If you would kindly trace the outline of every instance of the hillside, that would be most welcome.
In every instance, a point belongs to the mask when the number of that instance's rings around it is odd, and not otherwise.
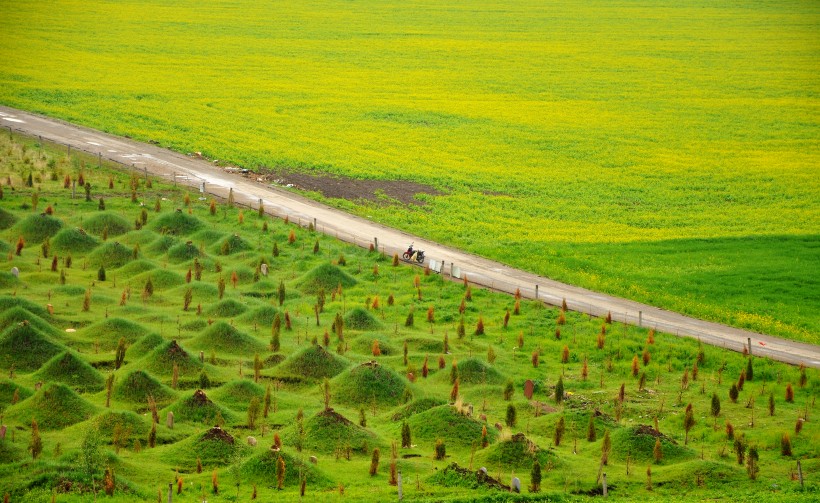
[[[369,501],[394,499],[390,465],[402,473],[405,501],[507,501],[503,487],[520,477],[524,500],[590,501],[602,488],[596,477],[604,451],[609,494],[616,499],[725,499],[755,501],[820,497],[820,427],[817,422],[818,372],[702,345],[694,341],[515,299],[433,273],[224,201],[202,200],[164,181],[123,172],[19,138],[0,137],[0,208],[14,224],[1,231],[6,269],[19,269],[1,296],[0,405],[8,434],[0,442],[0,480],[11,501],[87,501],[112,469],[110,501],[151,501],[171,483],[182,480],[178,501],[232,501],[249,499],[299,501],[300,475],[306,478],[305,499]],[[129,226],[85,240],[84,222],[119,221],[98,215],[119,215]],[[61,230],[21,237],[42,213]],[[747,460],[754,448],[759,456],[755,481],[736,459],[735,444]],[[88,200],[65,186],[81,178],[91,186]],[[542,470],[540,488],[531,488],[535,461]],[[806,487],[791,477],[800,459]],[[368,474],[375,448],[381,453],[374,475]],[[61,238],[59,249],[51,242],[66,229],[83,229]],[[692,423],[684,421],[690,403]],[[732,385],[742,388],[730,399]]]

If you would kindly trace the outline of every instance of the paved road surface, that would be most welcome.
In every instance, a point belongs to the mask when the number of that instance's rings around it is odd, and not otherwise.
[[[379,248],[389,255],[403,251],[409,242],[415,242],[416,248],[425,250],[427,258],[443,264],[442,273],[448,276],[465,274],[471,282],[512,293],[518,288],[525,298],[536,298],[558,306],[564,298],[570,309],[598,316],[611,312],[615,320],[650,327],[673,334],[698,338],[706,343],[739,351],[750,341],[753,354],[795,364],[804,363],[808,366],[820,368],[820,347],[747,331],[689,317],[673,312],[561,283],[464,252],[363,219],[305,198],[283,189],[262,184],[231,173],[206,161],[183,155],[149,144],[138,142],[10,108],[0,105],[0,125],[94,154],[198,189],[204,187],[205,192],[224,198],[233,187],[235,202],[257,208],[259,200],[263,200],[266,211],[306,226],[315,220],[317,230],[361,246],[367,246],[377,239]]]

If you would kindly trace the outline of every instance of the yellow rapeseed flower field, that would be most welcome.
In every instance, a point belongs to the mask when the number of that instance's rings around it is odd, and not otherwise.
[[[330,201],[377,220],[559,279],[747,328],[815,342],[820,340],[820,186],[818,175],[820,8],[813,2],[755,2],[569,1],[565,2],[477,0],[473,2],[316,0],[303,2],[205,1],[0,1],[0,102],[110,131],[247,166],[285,167],[354,177],[411,180],[436,186],[443,194],[423,197],[427,205],[396,211],[396,207]]]

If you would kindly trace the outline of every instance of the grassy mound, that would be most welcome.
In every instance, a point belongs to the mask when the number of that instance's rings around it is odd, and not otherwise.
[[[51,241],[54,251],[62,253],[84,254],[89,252],[99,245],[100,241],[83,230],[78,228],[65,228],[58,232]]]
[[[316,294],[322,287],[328,293],[340,284],[345,288],[353,286],[358,282],[354,278],[335,265],[328,263],[316,267],[304,275],[297,284],[298,289],[309,294]]]
[[[33,376],[46,382],[53,381],[64,383],[81,392],[90,391],[96,392],[102,390],[104,386],[104,379],[102,375],[88,363],[71,351],[65,351],[45,363]]]
[[[160,235],[146,228],[138,230],[133,230],[120,237],[121,241],[132,246],[137,244],[141,247],[145,247],[155,240]]]
[[[433,443],[439,438],[445,439],[449,446],[469,447],[474,443],[480,444],[483,422],[459,413],[455,407],[446,404],[431,408],[410,417],[408,421],[415,442],[419,441]],[[487,428],[488,438],[492,443],[497,436],[496,428]]]
[[[150,431],[150,418],[147,420],[135,413],[130,411],[107,411],[94,418],[93,422],[94,426],[103,438],[111,438],[113,433],[117,426],[124,430],[130,430],[132,438],[136,436],[143,437]]]
[[[278,311],[275,307],[268,305],[256,308],[244,314],[240,319],[240,320],[251,323],[255,323],[261,326],[265,326],[270,327]]]
[[[177,263],[191,260],[202,256],[198,248],[190,241],[183,243],[178,243],[170,247],[167,252],[169,260]]]
[[[225,237],[225,233],[222,232],[212,227],[208,227],[197,232],[190,236],[195,242],[200,243],[204,243],[208,244],[212,243],[221,242]]]
[[[59,285],[54,288],[55,292],[57,292],[61,294],[69,297],[73,297],[82,296],[85,292],[87,288],[77,285]]]
[[[554,466],[557,462],[557,458],[546,450],[542,450],[528,439],[521,433],[517,433],[510,438],[499,442],[482,451],[477,458],[485,462],[489,465],[498,466],[508,466],[523,470],[529,470],[534,460],[538,459],[542,466],[546,466],[547,462],[552,460]],[[488,435],[490,435],[490,428],[488,428]]]
[[[8,211],[3,208],[0,208],[0,230],[4,230],[12,227],[17,221],[17,217],[12,213]]]
[[[31,215],[18,222],[14,227],[15,233],[23,236],[28,246],[40,243],[48,237],[55,236],[63,226],[62,220],[46,214],[38,214],[36,215]]]
[[[237,234],[233,234],[215,244],[212,248],[214,254],[223,255],[230,255],[253,249],[254,246]],[[223,252],[227,251],[227,253]]]
[[[140,367],[161,376],[171,376],[174,364],[178,366],[180,376],[197,376],[202,368],[202,363],[190,355],[174,340],[165,343],[157,347],[140,362]]]
[[[0,444],[0,464],[10,464],[30,457],[30,455],[26,452],[24,444],[20,443],[13,443],[9,441],[2,441]]]
[[[507,379],[497,370],[493,367],[478,359],[474,358],[470,358],[462,361],[458,362],[459,379],[461,384],[503,384]],[[449,378],[449,371],[446,376]]]
[[[18,397],[18,401],[24,400],[31,396],[34,393],[30,390],[13,381],[6,379],[2,379],[0,382],[0,411],[11,405],[14,400],[14,395],[16,390]]]
[[[37,369],[50,359],[66,349],[62,346],[53,342],[27,322],[23,322],[9,327],[3,331],[0,337],[0,367],[8,369],[13,365],[19,371],[32,371]]]
[[[100,212],[92,216],[83,222],[83,228],[87,231],[98,236],[102,236],[107,229],[108,237],[118,236],[126,233],[130,231],[132,226],[128,221],[118,214],[109,212]]]
[[[195,303],[199,303],[205,299],[216,299],[218,295],[218,289],[214,284],[208,283],[204,283],[200,281],[192,281],[191,283],[185,284],[175,292],[179,294],[181,300],[187,288],[191,288],[193,297]]]
[[[151,351],[164,342],[164,340],[158,333],[151,333],[146,335],[145,335],[132,344],[127,348],[126,357],[129,359],[136,359]]]
[[[229,318],[238,316],[246,312],[248,309],[246,305],[234,299],[226,299],[217,303],[208,310],[206,314],[216,317]]]
[[[49,320],[51,317],[45,308],[26,299],[21,297],[9,295],[0,295],[0,313],[15,307],[21,307],[43,319]]]
[[[265,388],[249,379],[238,379],[222,385],[211,393],[214,399],[236,410],[241,410],[246,409],[251,399],[255,397],[262,400],[265,393]]]
[[[348,446],[355,451],[366,453],[382,443],[376,434],[352,422],[332,409],[328,409],[318,413],[305,422],[305,435],[304,446],[308,449],[327,454],[331,453],[338,448]]]
[[[21,306],[15,306],[0,313],[0,331],[4,330],[10,326],[17,325],[26,321],[36,330],[43,334],[54,337],[58,337],[62,335],[61,333],[42,317],[35,314]]]
[[[265,279],[263,275],[261,279],[253,284],[251,287],[252,291],[271,296],[275,295],[277,291],[278,284],[274,284],[272,281]],[[260,295],[261,297],[265,295]]]
[[[113,395],[116,399],[143,405],[147,404],[147,398],[150,394],[158,404],[162,405],[170,403],[177,398],[176,393],[170,388],[164,385],[150,374],[142,370],[136,370],[123,377],[118,377],[114,389]]]
[[[138,259],[132,261],[121,267],[117,271],[118,275],[131,277],[157,268],[157,264],[149,260],[143,259]]]
[[[374,337],[363,335],[354,339],[351,345],[351,349],[356,352],[365,355],[372,355],[372,348],[374,340],[378,340],[381,354],[385,356],[400,354],[401,350],[395,347],[387,337]]]
[[[312,345],[297,353],[292,355],[279,365],[276,370],[276,375],[287,375],[302,376],[315,379],[328,378],[334,377],[348,367],[349,363],[346,359],[327,351],[319,345]]]
[[[665,474],[671,483],[677,484],[681,483],[695,485],[698,479],[706,481],[711,485],[732,488],[734,484],[742,484],[749,479],[744,466],[709,460],[701,460],[697,455],[695,458],[677,465]],[[744,499],[748,501],[766,501],[759,496]],[[790,499],[786,492],[780,495],[786,500]],[[795,500],[801,499],[796,493]],[[659,481],[658,486],[666,485]],[[730,495],[729,500],[736,499]],[[653,467],[653,478],[656,471]],[[737,498],[742,501],[744,498]]]
[[[174,411],[175,421],[184,421],[200,423],[212,425],[219,414],[224,420],[229,423],[238,419],[236,415],[228,409],[211,400],[202,390],[197,390],[189,396],[176,401],[164,410],[163,416],[169,411]]]
[[[200,319],[195,319],[181,325],[181,329],[186,331],[198,333],[204,330],[208,325],[207,321]]]
[[[5,289],[10,289],[15,288],[21,284],[21,280],[9,272],[0,272],[0,288]]]
[[[442,405],[446,405],[447,402],[442,399],[429,397],[412,401],[408,404],[402,407],[391,416],[392,421],[399,421],[414,415]]]
[[[117,268],[121,267],[132,260],[133,250],[117,242],[106,242],[89,254],[89,263],[96,268],[102,265],[107,268]]]
[[[279,455],[283,458],[285,465],[284,485],[286,489],[299,487],[300,481],[300,473],[305,479],[308,487],[313,490],[331,487],[335,487],[333,481],[321,470],[314,465],[302,461],[284,451],[276,452],[266,449],[261,452],[252,456],[241,465],[241,471],[243,479],[247,479],[260,485],[272,485],[276,479],[276,466]]]
[[[184,284],[185,280],[183,276],[173,271],[162,269],[157,269],[135,276],[131,278],[132,284],[140,285],[144,285],[150,277],[156,293],[157,290],[164,290]],[[181,305],[183,301],[181,296],[178,303]]]
[[[41,429],[59,429],[88,419],[97,411],[96,407],[82,398],[75,392],[63,384],[57,383],[52,383],[45,386],[28,399],[7,409],[5,413],[7,422],[14,422],[18,424],[30,424],[33,418],[37,420]]]
[[[243,455],[250,449],[243,444],[244,439],[233,436],[226,430],[215,425],[203,433],[194,435],[171,446],[167,452],[167,458],[182,469],[195,473],[198,458],[205,467],[224,466],[233,462],[236,457]]]
[[[202,350],[208,352],[212,350],[231,354],[250,355],[259,352],[263,352],[267,350],[267,346],[254,338],[238,330],[226,322],[222,321],[218,321],[209,327],[203,332],[188,343],[189,347],[196,350]]]
[[[333,388],[337,399],[341,402],[356,405],[364,403],[370,403],[375,399],[379,404],[396,405],[400,402],[402,395],[408,384],[405,379],[393,370],[374,362],[369,362],[355,367],[348,372],[343,373],[336,378]]]
[[[696,453],[687,447],[681,445],[655,429],[651,426],[642,425],[630,428],[618,428],[612,432],[612,459],[626,459],[628,453],[633,460],[641,462],[654,460],[653,453],[657,437],[661,439],[664,463],[671,463],[696,457]]]
[[[345,328],[355,330],[362,330],[364,331],[377,329],[382,325],[375,319],[369,311],[357,306],[348,312],[344,319],[345,324]]]
[[[204,226],[202,222],[194,216],[181,212],[175,211],[161,214],[149,224],[149,228],[163,234],[169,234],[179,236],[188,235],[195,232]]]
[[[87,338],[93,338],[94,341],[99,343],[101,349],[108,351],[116,348],[120,338],[125,338],[127,344],[132,344],[145,334],[147,331],[142,325],[119,317],[115,317],[102,320],[87,327],[82,330],[82,334]]]
[[[178,240],[171,236],[167,235],[163,235],[158,238],[149,245],[147,246],[146,251],[153,254],[163,254],[165,253],[178,243]]]

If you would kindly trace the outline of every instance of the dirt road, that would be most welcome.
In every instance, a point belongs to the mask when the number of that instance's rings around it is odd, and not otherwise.
[[[261,199],[267,212],[304,225],[314,222],[317,230],[361,246],[367,246],[372,242],[389,255],[402,252],[410,242],[415,242],[415,248],[424,250],[432,268],[438,269],[446,276],[460,277],[466,274],[470,282],[512,293],[518,288],[524,297],[559,306],[564,298],[570,309],[598,316],[611,312],[614,320],[699,339],[706,343],[738,351],[750,344],[753,354],[795,364],[804,363],[808,366],[820,368],[820,347],[747,331],[689,317],[673,312],[561,283],[464,252],[363,219],[305,198],[284,189],[230,172],[207,161],[173,152],[154,145],[138,142],[10,108],[0,105],[0,126],[90,153],[194,188],[224,198],[232,187],[237,202],[257,209]]]

